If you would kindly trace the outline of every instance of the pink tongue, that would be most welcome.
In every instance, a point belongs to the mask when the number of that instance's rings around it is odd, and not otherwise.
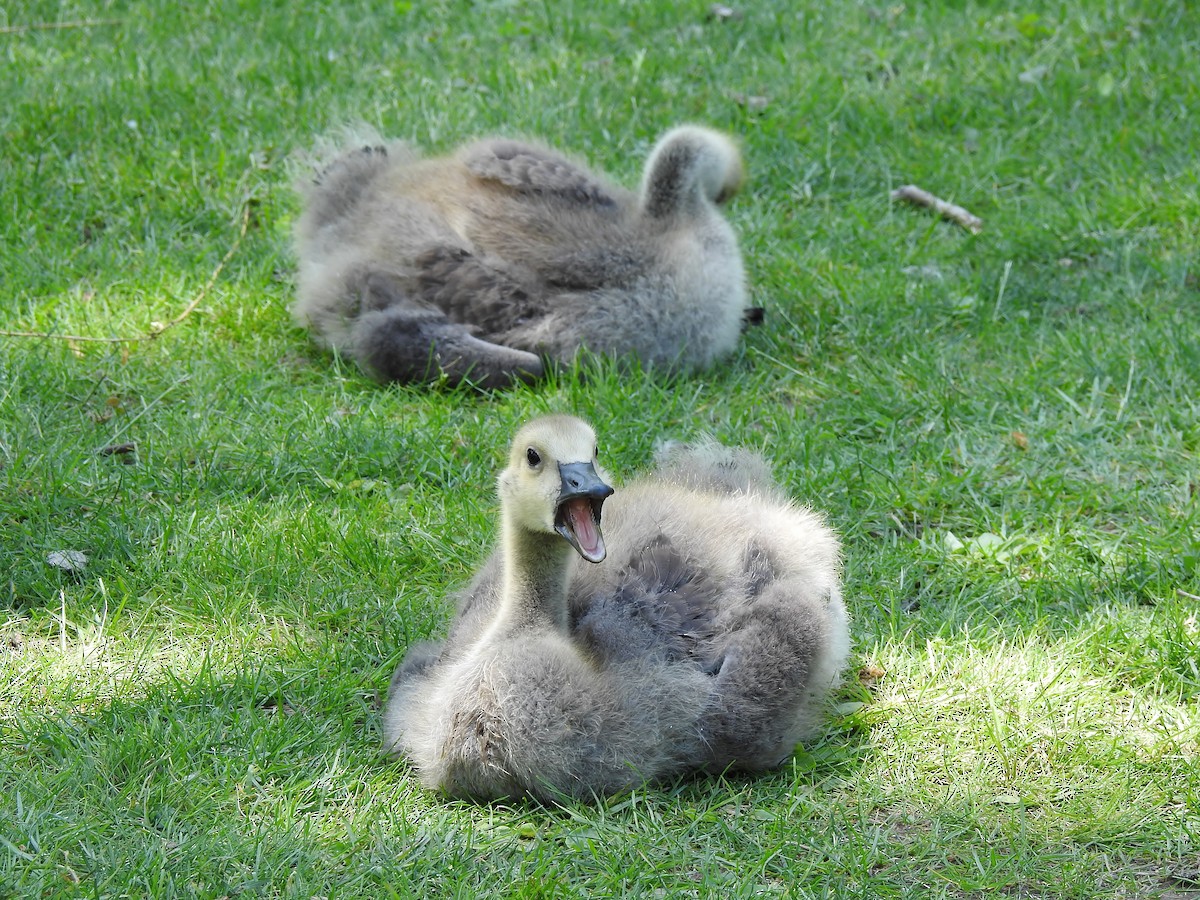
[[[581,548],[590,559],[603,555],[603,542],[601,534],[595,526],[590,502],[584,498],[578,498],[568,502],[567,513],[569,524],[575,535]]]

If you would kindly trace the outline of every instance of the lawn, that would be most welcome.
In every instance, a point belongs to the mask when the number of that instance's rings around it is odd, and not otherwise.
[[[28,2],[0,12],[0,543],[0,897],[784,896],[791,897],[1200,897],[1200,17],[1186,0],[1073,0],[1025,5],[762,1],[713,14],[707,2],[532,3],[443,0],[385,3]],[[515,426],[545,410],[573,411],[596,424],[604,465],[620,479],[648,464],[658,440],[707,434],[762,450],[794,497],[825,512],[843,537],[855,652],[829,728],[775,773],[651,786],[596,805],[466,804],[423,793],[408,766],[379,755],[379,700],[408,643],[444,632],[451,592],[487,551],[495,524],[492,478]],[[380,387],[292,325],[294,182],[320,137],[364,125],[437,151],[489,131],[543,137],[633,185],[653,139],[678,121],[700,121],[738,136],[751,178],[730,212],[765,321],[718,370],[674,381],[608,364],[502,393]],[[890,197],[911,182],[966,207],[985,223],[978,235]]]

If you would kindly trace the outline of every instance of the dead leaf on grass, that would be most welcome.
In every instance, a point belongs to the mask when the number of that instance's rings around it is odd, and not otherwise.
[[[68,572],[81,572],[86,566],[89,560],[85,552],[70,549],[52,551],[47,554],[46,561],[49,565]]]
[[[123,458],[122,461],[128,463],[133,463],[137,450],[136,444],[132,442],[124,443],[105,446],[98,451],[99,455],[106,456],[111,456],[115,455]]]
[[[729,95],[734,102],[752,112],[758,112],[763,110],[769,105],[770,101],[768,97],[763,95],[752,95],[739,92],[736,92]]]
[[[743,16],[742,11],[726,5],[718,3],[713,3],[709,8],[708,14],[709,18],[717,21],[740,20]]]
[[[859,681],[865,685],[870,686],[880,681],[886,675],[886,671],[880,666],[872,662],[861,667],[858,672]]]

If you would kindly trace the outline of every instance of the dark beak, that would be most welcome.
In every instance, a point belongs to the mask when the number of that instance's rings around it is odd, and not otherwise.
[[[606,551],[600,526],[602,506],[605,499],[614,493],[613,489],[600,478],[591,462],[559,464],[561,486],[556,508],[555,523],[556,530],[567,539],[586,561],[597,563],[605,559]]]

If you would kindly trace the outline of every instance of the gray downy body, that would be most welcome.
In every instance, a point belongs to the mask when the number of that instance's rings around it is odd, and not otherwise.
[[[393,676],[384,718],[384,749],[410,757],[428,788],[479,799],[528,795],[547,799],[604,795],[693,772],[760,771],[779,765],[818,727],[830,692],[838,683],[849,652],[848,618],[841,596],[839,542],[817,514],[796,506],[781,493],[760,456],[710,442],[670,448],[654,471],[622,488],[603,505],[604,562],[588,563],[551,532],[518,535],[502,488],[502,543],[458,597],[458,613],[446,641],[413,646]],[[544,585],[534,603],[511,576],[515,565]],[[538,434],[545,419],[523,428],[513,446],[509,468],[520,464],[520,442]],[[556,416],[550,430],[588,429],[579,447],[594,439],[584,422]]]
[[[644,366],[689,372],[709,367],[736,347],[747,305],[743,267],[737,240],[719,208],[740,186],[743,168],[737,148],[722,134],[696,126],[682,126],[665,134],[648,158],[640,190],[629,191],[541,144],[493,138],[469,144],[448,157],[422,158],[404,143],[377,144],[343,153],[303,190],[304,208],[295,231],[300,280],[294,314],[318,339],[346,354],[379,379],[407,382],[466,379],[487,388],[542,375],[545,364],[569,364],[583,347],[597,354],[636,357]]]

